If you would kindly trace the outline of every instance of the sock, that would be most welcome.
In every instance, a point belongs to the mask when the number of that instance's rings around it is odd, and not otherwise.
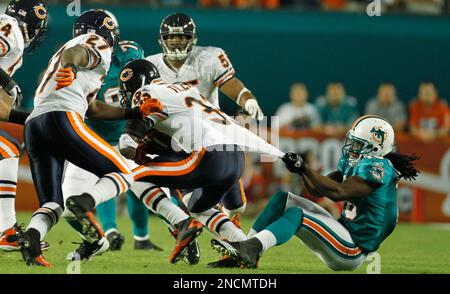
[[[255,235],[254,234],[254,238],[257,238],[261,243],[263,247],[263,251],[265,251],[272,247],[276,246],[277,245],[277,241],[276,237],[271,231],[267,230],[263,230]]]
[[[133,233],[135,238],[146,237],[148,240],[149,234],[148,224],[149,220],[149,212],[146,206],[137,198],[131,190],[126,193],[127,199],[128,212],[133,224]]]
[[[48,231],[57,223],[59,219],[62,214],[63,210],[60,205],[54,202],[47,202],[33,214],[29,225],[26,230],[33,228],[40,232],[41,241],[45,237]]]
[[[259,232],[255,231],[252,227],[247,235],[248,240],[249,239],[253,237],[253,236]]]
[[[9,158],[0,160],[0,233],[12,227],[16,222],[15,205],[15,201],[17,181],[18,168],[19,162],[19,158]]]
[[[105,233],[108,231],[112,229],[116,229],[117,231],[116,214],[116,199],[112,198],[114,199],[109,199],[109,200],[100,204],[96,207],[96,212],[100,221],[102,225],[102,227]]]
[[[134,235],[134,240],[137,241],[145,241],[149,239],[149,235],[143,236],[138,236]]]
[[[265,229],[253,236],[262,242],[264,251],[274,246],[283,244],[290,240],[292,236],[296,233],[301,224],[303,214],[301,209],[297,207],[291,207],[277,220],[271,224]]]
[[[110,173],[100,178],[98,182],[88,191],[88,194],[92,196],[95,202],[95,206],[107,201],[125,192],[129,189],[131,183],[133,183],[133,178],[132,174],[114,173]]]
[[[256,232],[260,232],[268,226],[273,222],[279,219],[283,214],[285,210],[287,199],[288,193],[284,192],[278,192],[272,196],[264,209],[260,214],[253,225],[252,230]]]
[[[229,219],[225,214],[216,209],[210,209],[206,211],[201,213],[192,213],[192,216],[196,218],[200,222],[214,235],[220,238],[227,239],[228,241],[235,242],[247,240],[247,238],[243,231],[235,226]]]
[[[132,190],[138,197],[145,206],[153,212],[161,216],[168,221],[171,225],[175,225],[189,217],[184,211],[171,201],[165,193],[159,187],[154,185],[150,183],[140,182],[135,182],[132,187]]]

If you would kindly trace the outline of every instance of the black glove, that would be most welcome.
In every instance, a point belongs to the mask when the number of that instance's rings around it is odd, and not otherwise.
[[[305,163],[301,157],[300,155],[291,152],[287,152],[282,158],[282,160],[285,164],[288,170],[293,173],[301,173],[304,171],[305,167]]]

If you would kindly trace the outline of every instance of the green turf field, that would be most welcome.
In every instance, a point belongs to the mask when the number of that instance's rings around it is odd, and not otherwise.
[[[120,217],[119,222],[120,229],[126,235],[126,242],[121,252],[108,252],[90,262],[83,262],[80,268],[82,273],[175,273],[301,273],[333,273],[327,268],[295,238],[283,246],[274,248],[265,254],[261,260],[259,270],[216,270],[206,268],[205,264],[218,258],[218,254],[209,247],[211,236],[205,231],[199,238],[201,245],[201,260],[199,265],[189,266],[181,262],[176,265],[169,264],[168,259],[169,254],[174,244],[174,240],[170,237],[167,229],[161,220],[157,218],[152,218],[150,224],[152,240],[166,250],[162,252],[143,252],[132,249],[133,245],[130,220],[126,217]],[[385,242],[379,251],[381,258],[381,273],[450,273],[450,231],[449,226],[399,224],[393,234]],[[0,253],[0,273],[66,273],[69,262],[64,259],[70,251],[77,247],[71,241],[79,241],[77,236],[63,220],[49,233],[46,239],[51,246],[45,256],[53,265],[52,269],[26,267],[22,261],[20,253]],[[19,221],[28,223],[31,214],[19,213],[17,217]],[[251,220],[243,219],[243,225],[246,230],[251,226]],[[359,273],[366,273],[366,264],[354,272]]]

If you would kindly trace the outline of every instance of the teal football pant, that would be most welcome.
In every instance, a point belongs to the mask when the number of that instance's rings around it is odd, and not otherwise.
[[[366,259],[366,255],[354,243],[348,230],[336,220],[324,209],[315,203],[304,198],[291,193],[279,192],[272,196],[267,205],[255,222],[252,228],[252,235],[263,230],[269,230],[275,237],[278,245],[285,243],[295,235],[309,248],[330,268],[334,270],[353,270],[360,266]]]

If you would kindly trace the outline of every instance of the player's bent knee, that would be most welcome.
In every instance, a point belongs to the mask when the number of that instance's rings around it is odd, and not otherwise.
[[[292,208],[288,208],[284,214],[284,217],[295,227],[300,227],[303,216],[303,211],[301,208],[295,207],[290,207]]]
[[[283,211],[285,209],[289,193],[285,192],[280,191],[280,192],[275,193],[270,199],[268,203],[268,205],[270,205],[277,208],[278,210]]]

